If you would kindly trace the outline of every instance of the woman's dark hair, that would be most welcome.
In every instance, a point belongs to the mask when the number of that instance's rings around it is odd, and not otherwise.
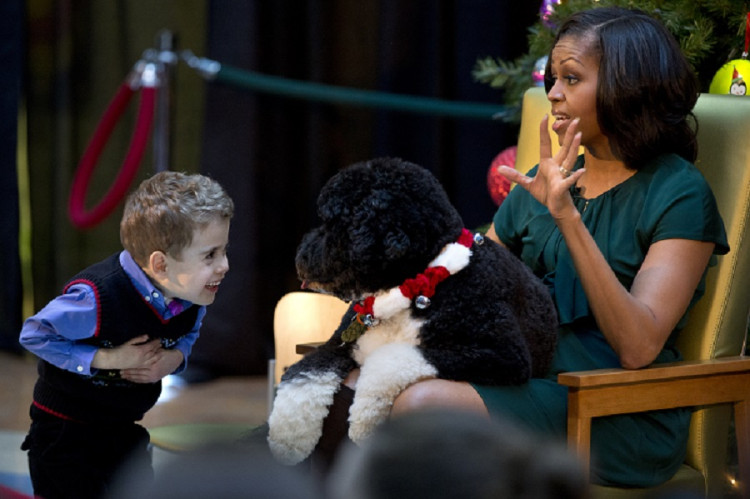
[[[553,47],[562,38],[571,36],[591,44],[591,50],[599,56],[599,64],[596,106],[599,126],[603,134],[609,138],[613,154],[625,163],[627,167],[637,169],[647,160],[661,154],[675,153],[692,162],[696,160],[697,146],[695,130],[692,125],[698,126],[692,111],[698,97],[699,89],[697,78],[675,39],[660,22],[641,11],[612,7],[601,7],[575,13],[564,22],[558,32]],[[554,83],[551,78],[549,60],[545,73],[545,86],[548,92]]]

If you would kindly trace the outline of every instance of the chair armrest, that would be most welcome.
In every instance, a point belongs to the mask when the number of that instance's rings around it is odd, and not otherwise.
[[[750,370],[750,357],[740,356],[733,356],[707,360],[687,361],[659,364],[644,369],[632,370],[615,368],[611,369],[601,369],[586,371],[566,372],[558,375],[558,383],[572,388],[583,389],[590,389],[612,387],[625,385],[630,386],[651,382],[666,382],[736,373],[742,373]]]
[[[306,343],[302,343],[296,344],[295,348],[295,352],[301,355],[305,355],[314,351],[326,342],[308,342]]]
[[[558,383],[568,386],[568,443],[580,456],[585,466],[589,465],[591,418],[596,417],[674,408],[729,403],[734,403],[737,438],[740,449],[740,470],[745,480],[750,479],[750,460],[746,456],[750,449],[750,357],[739,356],[700,361],[687,361],[664,364],[638,370],[612,369],[562,373],[558,377]]]

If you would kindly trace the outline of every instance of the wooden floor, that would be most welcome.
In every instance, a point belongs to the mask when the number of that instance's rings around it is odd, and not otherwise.
[[[0,429],[7,431],[24,431],[28,429],[29,421],[28,413],[34,384],[36,377],[36,363],[29,357],[21,357],[0,351]]]
[[[165,388],[157,405],[148,412],[141,424],[153,432],[166,426],[196,423],[241,423],[252,427],[267,420],[268,391],[267,378],[263,376],[251,377],[223,377],[204,382],[187,384],[174,375],[165,378]],[[36,360],[32,355],[20,356],[0,351],[0,485],[5,484],[28,493],[29,485],[26,470],[26,455],[18,448],[30,424],[28,413],[34,384],[36,380]]]

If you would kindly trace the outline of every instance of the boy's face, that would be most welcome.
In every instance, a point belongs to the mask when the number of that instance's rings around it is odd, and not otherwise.
[[[183,249],[179,259],[166,254],[166,268],[157,280],[166,298],[180,298],[199,305],[209,305],[213,302],[220,283],[229,269],[227,254],[228,239],[230,223],[228,219],[216,219],[203,228],[195,231],[191,245]]]

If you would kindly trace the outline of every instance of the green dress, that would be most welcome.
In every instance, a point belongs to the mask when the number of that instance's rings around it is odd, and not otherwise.
[[[533,379],[525,385],[513,387],[474,386],[492,415],[514,419],[536,431],[563,438],[566,432],[567,388],[556,383],[557,373],[620,366],[618,358],[596,325],[564,240],[546,208],[522,188],[512,190],[495,215],[494,226],[499,239],[541,278],[547,285],[556,303],[560,321],[559,340],[551,371],[545,379]],[[651,244],[660,240],[678,238],[716,243],[715,254],[724,254],[729,250],[724,227],[711,190],[700,172],[690,163],[675,155],[665,155],[655,159],[624,182],[599,196],[588,200],[574,195],[574,201],[586,226],[621,283],[629,290]],[[598,418],[592,423],[592,481],[600,484],[641,487],[656,485],[670,478],[684,460],[690,415],[690,411],[679,409],[641,414]],[[669,362],[682,358],[673,344],[684,320],[684,316],[655,362]],[[703,294],[706,279],[702,279],[691,300],[691,307]],[[575,170],[584,166],[582,155],[576,163]]]

